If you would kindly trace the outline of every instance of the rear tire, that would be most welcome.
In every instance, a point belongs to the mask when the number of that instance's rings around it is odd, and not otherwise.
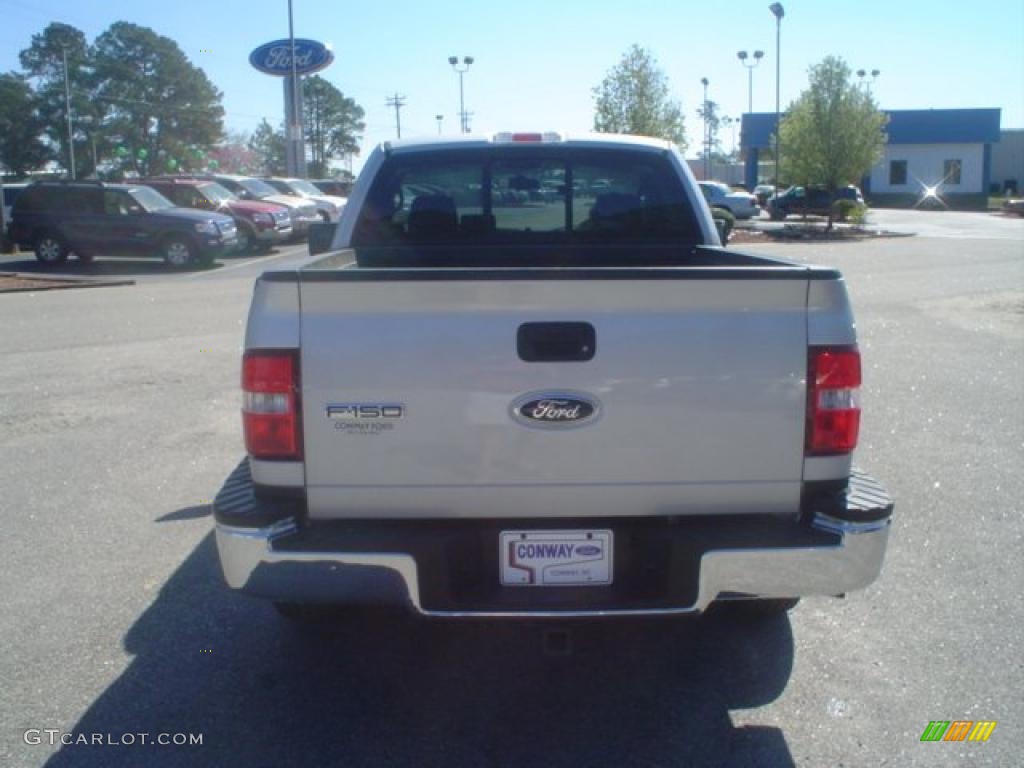
[[[58,234],[43,230],[36,238],[34,249],[37,260],[46,265],[54,265],[62,263],[67,260],[69,250],[64,240]]]
[[[196,247],[188,238],[180,236],[170,236],[164,240],[161,246],[161,254],[166,264],[175,269],[183,269],[192,265],[196,258]]]

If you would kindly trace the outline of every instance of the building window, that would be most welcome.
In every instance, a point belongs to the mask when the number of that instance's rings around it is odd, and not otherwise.
[[[907,181],[907,160],[894,160],[890,162],[889,175],[889,184],[893,186],[900,185],[906,185]]]
[[[961,182],[961,175],[962,161],[959,159],[949,159],[944,161],[943,176],[944,183],[952,185],[959,185]]]

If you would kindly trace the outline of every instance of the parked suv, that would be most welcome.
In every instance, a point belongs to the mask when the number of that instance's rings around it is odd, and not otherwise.
[[[283,205],[288,208],[292,219],[293,239],[301,239],[307,236],[311,225],[322,221],[314,202],[301,197],[281,193],[261,179],[243,176],[219,174],[206,177],[219,183],[242,200],[259,201]]]
[[[260,201],[243,201],[217,182],[185,177],[158,177],[141,180],[144,184],[158,191],[177,205],[189,208],[214,211],[231,216],[236,224],[238,235],[238,251],[245,252],[253,249],[266,250],[292,235],[292,224],[288,209],[282,205]]]
[[[836,190],[834,198],[826,188],[794,186],[779,193],[778,198],[774,195],[768,200],[767,207],[772,220],[781,220],[791,214],[829,216],[830,209],[841,218],[846,218],[838,202],[848,200],[860,208],[867,207],[859,187],[851,185]]]
[[[217,255],[236,248],[237,232],[234,221],[229,217],[218,213],[177,207],[161,194],[146,186],[135,184],[113,184],[84,182],[37,182],[27,187],[15,200],[12,212],[11,239],[21,247],[33,249],[38,260],[45,264],[63,263],[71,251],[82,261],[89,262],[97,252],[105,255],[160,256],[172,267],[180,268],[195,263],[207,264]]]

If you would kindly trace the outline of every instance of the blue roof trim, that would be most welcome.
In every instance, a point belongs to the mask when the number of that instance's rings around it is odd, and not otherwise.
[[[1001,110],[997,108],[984,109],[891,110],[884,110],[890,119],[886,127],[889,144],[991,143],[998,142],[1000,137]],[[741,131],[741,148],[769,148],[775,125],[775,113],[747,113],[742,116]]]

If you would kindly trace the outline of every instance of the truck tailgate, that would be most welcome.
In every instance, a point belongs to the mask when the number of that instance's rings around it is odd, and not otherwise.
[[[717,271],[680,279],[399,279],[318,279],[301,281],[301,390],[308,511],[312,519],[368,517],[546,517],[748,513],[791,514],[799,508],[805,425],[806,323],[807,277],[797,269],[768,279],[759,271]],[[594,328],[595,349],[589,361],[528,362],[522,358],[516,335],[525,323],[585,322]],[[581,424],[541,428],[515,420],[511,409],[527,395],[576,393],[600,408],[595,418]],[[367,418],[337,418],[339,406],[349,417],[357,406]],[[377,418],[381,406],[401,406],[386,419]]]

